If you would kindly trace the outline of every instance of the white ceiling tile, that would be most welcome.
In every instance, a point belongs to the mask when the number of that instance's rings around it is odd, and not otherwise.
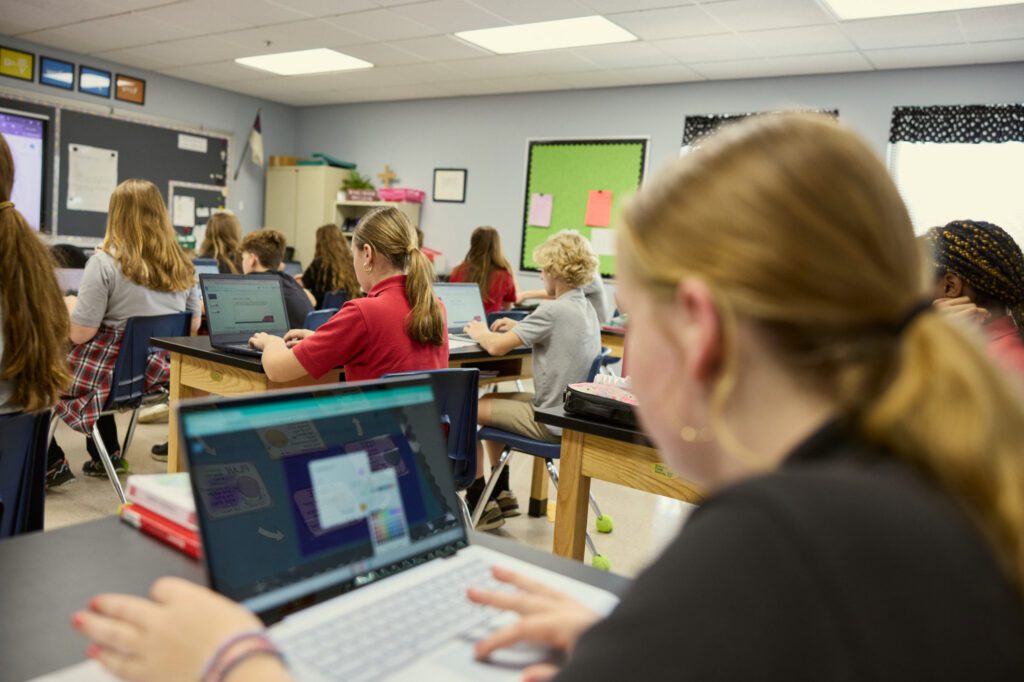
[[[596,11],[575,0],[472,0],[475,5],[513,23],[531,23],[594,15]]]
[[[324,47],[340,47],[367,42],[364,37],[346,30],[335,24],[321,19],[310,19],[297,22],[219,34],[220,38],[247,48],[251,55],[266,54]]]
[[[430,0],[426,2],[392,8],[395,12],[431,27],[440,33],[449,33],[508,25],[510,22],[463,0]]]
[[[113,60],[146,59],[162,62],[160,68],[195,65],[234,59],[248,54],[247,49],[214,36],[200,37],[152,44],[118,51],[100,53],[96,55]],[[144,68],[152,68],[132,61],[127,63]]]
[[[432,28],[387,9],[370,10],[372,11],[352,13],[330,18],[326,20],[353,33],[360,34],[373,41],[386,41],[419,37],[433,35],[438,32]]]
[[[392,7],[404,5],[414,4],[424,1],[422,0],[377,0],[376,4],[382,7]]]
[[[656,41],[652,44],[682,62],[702,62],[724,60],[734,60],[758,56],[755,51],[735,34],[723,34],[725,35],[684,38]]]
[[[417,99],[433,99],[453,96],[458,94],[456,90],[443,84],[425,84],[419,85],[379,88],[368,91],[363,100],[367,102],[392,101],[397,101]]]
[[[812,58],[801,56],[795,56],[764,58],[756,60],[744,60],[695,64],[690,65],[693,70],[709,79],[726,79],[749,78],[862,71],[872,70],[872,66],[858,51],[834,54],[816,55]]]
[[[437,36],[392,42],[392,46],[430,60],[446,60],[471,58],[491,54],[486,51],[454,38],[447,36]]]
[[[612,14],[618,12],[662,8],[675,6],[692,5],[696,3],[686,0],[581,0],[588,6],[600,13],[605,14]]]
[[[233,17],[247,20],[251,25],[259,26],[290,22],[308,18],[306,13],[277,4],[269,0],[215,0],[215,6],[217,10]]]
[[[676,63],[676,59],[649,42],[631,42],[572,49],[573,53],[605,69],[630,68],[662,65]]]
[[[894,69],[931,67],[974,63],[974,55],[969,44],[964,43],[955,45],[915,47],[879,50],[868,50],[862,52],[877,69]]]
[[[610,20],[641,38],[648,40],[729,33],[729,29],[697,6],[685,6],[681,7],[609,15]]]
[[[746,31],[833,23],[833,19],[813,0],[773,0],[769,2],[762,0],[733,0],[733,1],[701,5],[705,11],[733,30]]]
[[[493,79],[483,79],[453,83],[449,85],[461,95],[484,95],[557,90],[565,89],[564,84],[557,78],[550,76],[540,76],[536,77],[520,77]]]
[[[184,2],[140,11],[135,13],[140,17],[177,27],[186,31],[193,35],[200,35],[209,33],[213,30],[224,32],[256,26],[257,24],[243,16],[235,16],[220,10],[219,5],[202,0],[184,0]],[[295,16],[293,20],[301,17]]]
[[[688,82],[704,80],[703,76],[692,69],[682,65],[664,65],[646,68],[614,70],[613,74],[624,79],[623,85],[633,85]]]
[[[95,52],[144,45],[151,43],[188,37],[188,32],[178,28],[129,14],[123,14],[82,22],[74,25],[25,34],[26,39],[71,51],[90,54]]]
[[[11,34],[69,25],[88,20],[114,14],[118,11],[95,0],[4,0],[2,4],[2,33]]]
[[[1002,40],[1024,38],[1024,5],[997,7],[958,12],[963,33],[966,39],[973,42]]]
[[[843,22],[839,25],[860,49],[880,49],[961,43],[965,42],[955,13],[942,13],[882,18],[847,22]]]
[[[377,8],[380,3],[369,0],[267,0],[271,3],[311,17],[322,17]]]
[[[348,46],[343,49],[345,53],[379,66],[384,66],[402,64],[408,64],[425,61],[423,58],[395,47],[387,43],[367,43],[367,44]]]
[[[822,25],[741,33],[740,37],[760,54],[766,56],[783,56],[817,54],[823,53],[852,51],[856,48],[837,25]]]
[[[110,13],[117,12],[134,11],[164,5],[173,4],[181,0],[94,0],[92,1],[103,5],[114,11]]]
[[[465,79],[464,74],[450,65],[454,63],[438,62],[422,62],[424,63],[411,64],[388,67],[388,70],[396,70],[406,75],[411,83],[440,82],[447,82]]]
[[[1024,61],[1024,40],[1010,40],[1008,41],[997,41],[972,43],[971,47],[977,63],[1011,62],[1016,61]],[[1019,101],[1020,90],[1008,97]]]
[[[538,53],[492,56],[479,59],[459,60],[448,64],[470,78],[505,78],[577,71],[586,71],[596,69],[593,64],[569,52],[563,51]]]
[[[147,52],[145,47],[129,48],[96,53],[92,56],[111,62],[123,65],[127,68],[143,69],[155,71],[168,68],[172,68],[180,65],[179,60],[162,58]]]
[[[163,74],[174,77],[206,83],[214,83],[218,84],[256,80],[268,80],[276,77],[272,74],[240,65],[233,61],[224,61],[215,63],[192,66],[176,67],[159,70]]]
[[[49,24],[36,22],[18,22],[5,17],[3,27],[5,34],[11,36],[17,36],[21,34],[44,28]]]

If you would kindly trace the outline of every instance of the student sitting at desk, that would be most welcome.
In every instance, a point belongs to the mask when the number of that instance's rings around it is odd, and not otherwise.
[[[463,262],[454,267],[448,280],[453,283],[472,282],[479,286],[485,310],[487,314],[511,309],[516,300],[516,284],[511,266],[503,254],[499,232],[493,227],[483,226],[475,229],[471,236],[470,248]]]
[[[448,341],[444,311],[432,288],[433,268],[416,246],[414,228],[398,208],[387,207],[372,211],[361,219],[352,236],[352,254],[358,283],[368,296],[348,301],[341,310],[315,332],[294,328],[282,338],[260,333],[253,337],[250,344],[263,350],[262,363],[269,379],[279,382],[291,381],[307,375],[319,378],[335,367],[344,366],[346,378],[351,381],[376,378],[388,373],[446,368],[448,364]]]
[[[292,276],[280,270],[283,260],[286,242],[284,235],[274,229],[264,228],[247,234],[241,243],[242,259],[242,269],[245,274],[264,273],[277,276],[281,280],[289,326],[295,328],[301,328],[305,321],[306,315],[313,310],[313,298]]]
[[[23,411],[32,412],[50,407],[56,403],[70,378],[67,368],[66,349],[69,321],[63,313],[64,306],[50,255],[43,243],[11,201],[15,170],[12,155],[5,139],[0,134],[0,333],[0,414]]]
[[[609,320],[609,315],[603,279],[596,265],[593,276],[582,288],[584,295],[593,308],[601,325],[607,324]],[[517,298],[517,303],[532,299],[549,300],[552,296],[542,289],[540,290],[531,290],[520,292]]]
[[[533,256],[540,268],[546,294],[554,300],[543,303],[531,314],[518,323],[508,318],[497,319],[490,332],[484,322],[471,322],[464,331],[492,355],[501,356],[523,344],[533,349],[534,379],[535,393],[495,393],[484,396],[479,402],[478,421],[480,425],[495,427],[547,442],[559,442],[560,430],[534,421],[534,407],[553,407],[561,404],[564,390],[568,384],[585,381],[593,362],[600,350],[600,327],[593,309],[587,302],[582,290],[598,263],[589,242],[576,232],[561,232],[551,237],[535,250]],[[518,501],[510,489],[508,467],[502,471],[478,527],[479,531],[499,527],[505,517],[518,515]],[[482,455],[485,444],[492,468],[500,457],[500,444],[487,442],[478,446],[478,471],[480,476],[467,490],[467,504],[473,509],[484,489]]]
[[[219,272],[223,274],[242,274],[241,249],[241,227],[238,219],[234,214],[223,210],[214,213],[207,222],[205,235],[199,251],[199,257],[216,259]]]
[[[350,299],[360,296],[361,292],[354,268],[351,249],[346,236],[336,224],[327,223],[316,230],[314,258],[303,274],[301,280],[302,285],[313,294],[317,309],[322,308],[325,294],[343,290]]]
[[[103,478],[107,475],[91,437],[93,425],[98,423],[105,446],[118,473],[127,471],[127,464],[121,456],[116,424],[113,415],[99,416],[110,390],[113,371],[127,320],[131,317],[160,315],[188,311],[193,313],[192,332],[197,331],[200,321],[200,300],[194,267],[178,245],[168,212],[158,189],[148,181],[132,179],[120,183],[111,196],[106,233],[100,250],[90,258],[84,272],[77,297],[67,296],[67,311],[71,314],[70,340],[73,346],[68,357],[73,381],[54,411],[72,428],[87,435],[87,446],[91,459],[83,467],[84,474]],[[49,446],[48,479],[51,485],[58,485],[73,478],[61,448],[54,439]],[[147,370],[147,387],[167,382],[168,364],[165,354],[153,354]]]
[[[985,358],[983,349],[930,309],[924,297],[912,225],[895,185],[872,149],[831,118],[775,114],[728,126],[643,186],[627,210],[618,241],[619,291],[632,326],[630,351],[641,420],[673,472],[704,485],[710,494],[660,558],[638,578],[617,608],[602,622],[570,598],[531,580],[496,569],[495,576],[521,589],[519,593],[469,591],[471,600],[521,614],[517,622],[476,644],[479,656],[523,640],[552,646],[569,654],[563,668],[545,664],[526,671],[523,679],[568,682],[617,680],[1014,681],[1024,680],[1024,409],[1012,384]],[[102,595],[74,619],[95,645],[91,655],[129,680],[194,679],[220,643],[260,625],[250,612],[203,588],[169,577],[154,585],[155,602],[128,596]],[[234,669],[223,682],[278,682],[289,678],[279,660],[257,650],[251,637],[247,647],[235,638]]]

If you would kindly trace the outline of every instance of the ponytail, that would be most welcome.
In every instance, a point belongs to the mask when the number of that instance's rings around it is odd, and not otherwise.
[[[417,248],[412,248],[409,254],[409,259],[406,283],[406,296],[412,308],[408,321],[407,330],[410,337],[419,343],[435,345],[442,345],[444,341],[445,319],[440,305],[433,291],[432,284],[434,277],[433,266],[422,252]]]

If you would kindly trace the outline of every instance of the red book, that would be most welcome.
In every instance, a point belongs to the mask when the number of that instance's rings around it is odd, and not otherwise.
[[[125,522],[156,538],[195,559],[201,558],[201,543],[198,533],[174,523],[146,508],[134,503],[126,503],[120,507],[120,518]]]

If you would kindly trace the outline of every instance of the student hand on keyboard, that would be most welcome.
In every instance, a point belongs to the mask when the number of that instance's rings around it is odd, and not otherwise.
[[[491,331],[498,333],[508,332],[516,326],[517,322],[510,318],[500,318],[491,325]]]
[[[277,344],[283,344],[286,342],[280,337],[262,332],[258,332],[250,338],[248,343],[252,347],[265,352],[270,346]]]
[[[480,336],[488,331],[486,323],[478,319],[475,319],[467,324],[462,331],[475,341],[479,340]]]
[[[514,623],[475,643],[475,653],[480,659],[486,658],[496,650],[522,643],[548,646],[567,653],[571,651],[582,634],[599,619],[598,615],[574,599],[541,583],[495,565],[493,575],[498,580],[518,588],[518,592],[489,591],[472,588],[468,590],[468,598],[475,603],[518,613],[521,617]],[[549,664],[541,664],[524,670],[523,679],[542,680],[553,677],[558,669]]]
[[[287,347],[291,348],[298,344],[301,341],[314,333],[313,331],[306,329],[291,329],[283,337]]]

